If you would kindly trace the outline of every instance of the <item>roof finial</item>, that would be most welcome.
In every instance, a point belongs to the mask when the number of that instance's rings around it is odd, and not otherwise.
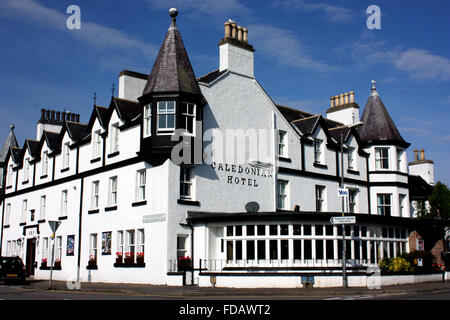
[[[112,86],[111,92],[112,90],[112,97],[114,97],[115,93],[115,87],[114,80]]]
[[[97,95],[96,97],[96,93],[94,90],[94,94],[93,98],[94,102],[94,107],[96,105]]]
[[[13,132],[15,128],[14,124],[11,124],[10,126],[11,132]]]
[[[174,7],[169,9],[169,15],[172,19],[172,24],[171,22],[170,28],[176,28],[176,18],[178,14],[178,10]]]
[[[375,84],[379,83],[379,82],[375,80],[371,80],[372,86],[371,91],[372,91],[371,95],[378,95],[377,91],[376,93],[376,88]]]

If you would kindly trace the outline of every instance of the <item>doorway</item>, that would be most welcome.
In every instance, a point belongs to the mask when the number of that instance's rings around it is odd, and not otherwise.
[[[32,238],[34,239],[28,239],[27,242],[26,264],[26,267],[27,277],[34,276],[35,272],[34,263],[35,265],[36,249],[36,239]]]

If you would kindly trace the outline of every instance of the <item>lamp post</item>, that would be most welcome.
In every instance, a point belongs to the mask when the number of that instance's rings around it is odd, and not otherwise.
[[[342,224],[342,263],[343,285],[343,289],[348,287],[347,281],[346,266],[346,251],[345,228],[345,224]],[[341,152],[340,161],[340,188],[344,188],[344,171],[343,158],[344,160],[343,153],[344,153],[343,146],[343,127],[340,130],[340,154]],[[347,126],[349,129],[361,127],[364,124],[360,121],[356,122],[358,123],[353,123]],[[342,197],[341,204],[342,212],[342,216],[345,216],[345,208],[344,197]]]

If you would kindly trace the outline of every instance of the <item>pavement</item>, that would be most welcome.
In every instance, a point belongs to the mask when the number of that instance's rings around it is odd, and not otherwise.
[[[79,289],[74,289],[73,284],[68,286],[66,281],[52,281],[52,290],[69,292],[75,290],[80,292],[144,296],[153,296],[161,298],[174,299],[227,299],[232,298],[239,299],[243,298],[258,299],[296,299],[312,298],[323,299],[327,297],[360,296],[383,296],[404,294],[423,293],[450,292],[450,281],[442,282],[430,282],[392,286],[385,286],[378,289],[371,289],[364,287],[338,288],[267,288],[255,289],[221,288],[212,288],[193,286],[186,286],[182,287],[174,286],[163,286],[144,284],[110,283],[98,283],[82,282]],[[48,290],[49,286],[49,280],[42,280],[28,279],[27,284],[15,285],[23,290]]]

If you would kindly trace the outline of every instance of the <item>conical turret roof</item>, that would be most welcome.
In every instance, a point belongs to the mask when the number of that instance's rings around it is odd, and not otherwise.
[[[371,94],[369,97],[361,118],[363,126],[357,130],[363,144],[367,145],[372,144],[390,144],[404,147],[408,147],[410,144],[403,139],[388,112],[374,86],[373,85]]]
[[[14,127],[15,126],[11,125],[11,131],[8,136],[1,150],[0,157],[0,164],[4,163],[6,160],[10,147],[14,147],[16,148],[20,147],[18,145],[17,139],[14,133]]]
[[[150,74],[146,85],[142,95],[158,92],[181,92],[195,94],[201,94],[198,84],[180,34],[175,22],[175,19],[178,13],[175,9],[170,9],[170,15],[172,18],[172,22],[166,35],[154,65]]]

